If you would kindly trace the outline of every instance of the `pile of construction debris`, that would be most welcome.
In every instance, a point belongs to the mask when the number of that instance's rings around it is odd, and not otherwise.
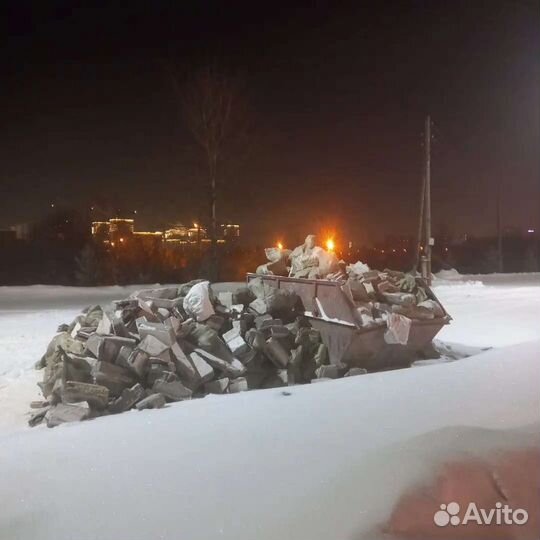
[[[165,403],[218,394],[307,383],[366,373],[365,369],[330,360],[327,346],[308,320],[325,315],[308,312],[296,292],[273,286],[262,276],[250,280],[247,286],[216,294],[208,281],[198,280],[179,286],[141,290],[104,308],[97,306],[89,306],[69,324],[61,325],[37,367],[45,370],[40,386],[45,400],[32,403],[33,410],[29,423],[33,426],[45,422],[50,427],[66,422],[119,413],[135,408],[139,410],[164,407]],[[387,343],[406,343],[411,320],[443,317],[445,313],[441,306],[413,276],[400,272],[371,270],[361,262],[348,266],[336,260],[334,255],[316,247],[314,237],[309,235],[304,245],[291,252],[266,250],[270,262],[257,270],[261,275],[291,273],[296,277],[323,277],[339,281],[355,311],[356,326],[387,325]]]
[[[29,425],[36,425],[44,421],[50,428],[64,422],[123,412],[132,409],[161,408],[167,402],[180,401],[207,395],[239,392],[250,389],[278,387],[366,372],[355,368],[329,365],[327,350],[318,332],[311,328],[299,310],[297,295],[287,291],[271,290],[258,279],[233,292],[214,294],[208,281],[195,281],[181,286],[141,290],[124,300],[115,301],[110,307],[89,306],[70,325],[62,324],[37,367],[44,368],[43,382],[39,383],[46,401],[32,403],[34,410]]]

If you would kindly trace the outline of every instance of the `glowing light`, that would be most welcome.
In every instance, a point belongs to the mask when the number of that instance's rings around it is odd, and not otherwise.
[[[280,242],[277,243],[277,248],[280,250],[284,249],[283,248],[283,244]]]
[[[326,247],[328,251],[333,251],[335,248],[335,244],[333,239],[332,238],[328,238],[326,242]]]
[[[124,238],[122,237],[118,240],[122,243],[124,242]]]
[[[531,229],[533,228],[529,229],[526,231],[530,234],[531,234],[535,233],[535,229]]]
[[[200,226],[195,222],[194,221],[193,226],[194,228],[198,228]]]
[[[113,248],[115,246],[115,242],[111,242],[110,244]]]

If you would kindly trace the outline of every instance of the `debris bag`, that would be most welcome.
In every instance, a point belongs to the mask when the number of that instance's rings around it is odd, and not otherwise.
[[[335,253],[325,250],[319,247],[315,247],[313,251],[313,255],[318,259],[318,266],[319,268],[318,272],[320,277],[326,277],[329,273],[333,273],[339,270],[339,262]]]
[[[384,335],[385,342],[389,344],[397,344],[406,345],[408,342],[411,324],[411,319],[402,315],[395,313],[390,313],[387,319],[387,326],[388,328]]]
[[[365,272],[369,272],[370,269],[368,265],[360,261],[357,261],[357,262],[348,266],[347,269],[349,275],[360,276]]]
[[[192,286],[183,301],[183,307],[187,314],[195,318],[199,322],[207,320],[210,316],[215,314],[214,308],[210,299],[209,281],[202,281]]]

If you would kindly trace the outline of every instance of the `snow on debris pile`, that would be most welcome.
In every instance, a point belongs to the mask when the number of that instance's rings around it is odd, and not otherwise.
[[[176,402],[213,394],[233,393],[252,389],[277,387],[364,373],[362,369],[329,365],[328,352],[319,335],[296,308],[299,304],[296,294],[287,291],[273,290],[271,296],[264,289],[268,286],[257,279],[235,292],[221,292],[216,297],[209,282],[198,280],[184,285],[138,291],[126,299],[115,301],[109,306],[89,306],[69,324],[62,324],[36,367],[44,370],[40,386],[45,400],[31,403],[32,412],[29,423],[32,427],[45,422],[50,428],[65,422],[84,420],[104,415],[120,413],[131,409],[160,408],[168,402]]]

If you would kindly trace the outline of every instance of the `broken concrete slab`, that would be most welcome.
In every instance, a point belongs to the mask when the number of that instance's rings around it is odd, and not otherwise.
[[[141,384],[138,383],[132,387],[124,389],[121,394],[109,407],[109,411],[114,414],[124,412],[130,409],[145,398],[146,396],[145,390]]]
[[[112,318],[109,313],[102,311],[102,317],[97,327],[96,332],[99,335],[110,335],[112,332]]]
[[[170,347],[170,346],[164,343],[151,334],[147,334],[137,347],[137,349],[144,352],[150,356],[158,357],[158,356]]]
[[[163,299],[167,299],[171,300],[176,299],[179,295],[179,287],[176,286],[172,287],[163,287],[144,289],[135,292],[131,295],[133,298],[137,298],[147,300]]]
[[[119,351],[118,355],[117,355],[115,364],[122,367],[126,368],[130,368],[129,359],[133,351],[133,347],[122,346]]]
[[[197,378],[197,373],[195,367],[179,344],[180,343],[174,343],[171,350],[177,373],[179,374],[180,378],[189,383],[193,383]]]
[[[128,364],[130,369],[135,373],[137,377],[141,379],[145,377],[147,373],[150,368],[150,355],[146,352],[136,347],[132,352],[128,359]]]
[[[59,403],[48,410],[45,415],[48,427],[55,427],[63,423],[76,422],[87,419],[90,415],[90,408],[77,405]]]
[[[35,411],[30,415],[29,421],[28,419],[28,424],[30,427],[34,427],[42,423],[45,418],[46,414],[50,408],[51,407],[47,406],[37,409],[33,410]]]
[[[196,352],[192,352],[190,355],[190,359],[195,369],[198,381],[198,383],[204,383],[211,380],[214,376],[214,371],[210,364],[204,359]]]
[[[125,388],[133,386],[137,381],[133,373],[126,369],[111,363],[98,361],[92,372],[96,383],[108,388],[111,396],[119,396]]]
[[[146,337],[150,335],[169,347],[176,341],[176,335],[173,328],[171,326],[167,326],[162,322],[149,322],[145,317],[141,317],[136,320],[137,328],[140,339],[144,341]]]
[[[228,387],[230,382],[229,378],[221,378],[205,383],[204,388],[207,393],[216,394],[221,394],[225,393]]]
[[[332,365],[323,365],[317,368],[316,372],[317,378],[328,378],[335,379],[341,377],[347,368],[331,364]]]
[[[223,338],[231,351],[235,356],[241,355],[249,351],[249,347],[242,337],[241,334],[240,328],[233,328],[224,334],[223,333]]]
[[[232,378],[240,376],[245,373],[245,368],[243,364],[237,359],[233,359],[231,363],[218,357],[209,352],[202,349],[196,348],[195,351],[207,361],[213,368],[226,374],[231,376]]]
[[[152,390],[165,396],[165,398],[171,401],[183,401],[181,400],[191,399],[192,391],[185,387],[180,381],[168,382],[162,380],[158,380],[152,385]]]
[[[255,328],[251,328],[246,332],[245,336],[245,340],[250,347],[258,351],[263,351],[266,346],[266,340],[264,334],[260,331],[256,330]]]
[[[160,393],[155,393],[147,397],[136,403],[135,408],[140,411],[147,409],[156,409],[164,407],[166,403],[166,400],[164,395]]]
[[[98,384],[94,384],[72,381],[67,381],[63,384],[62,395],[62,401],[65,403],[76,403],[86,401],[91,408],[99,410],[103,410],[107,407],[109,396],[109,389],[106,387]]]
[[[263,299],[259,298],[258,297],[249,304],[249,308],[253,310],[256,313],[260,315],[264,315],[268,312],[268,308],[266,303]]]
[[[236,393],[249,390],[248,389],[248,384],[246,378],[242,377],[238,377],[238,378],[231,380],[228,387],[228,392],[231,393]]]
[[[116,336],[101,336],[101,339],[97,347],[97,359],[100,361],[104,361],[112,363],[115,363],[117,357],[120,350],[123,346],[134,348],[137,344],[135,339]]]

